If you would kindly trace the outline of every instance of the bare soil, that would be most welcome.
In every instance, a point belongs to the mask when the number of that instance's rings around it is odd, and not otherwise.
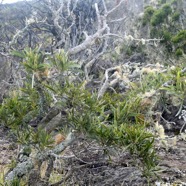
[[[104,185],[129,185],[133,186],[134,185],[138,186],[147,185],[147,180],[142,176],[142,172],[137,168],[135,166],[131,166],[131,157],[127,154],[123,154],[123,156],[117,158],[113,158],[115,162],[110,163],[108,159],[104,157],[103,151],[95,150],[95,153],[84,150],[87,148],[86,145],[81,145],[84,143],[79,143],[80,146],[76,147],[76,143],[71,149],[77,156],[66,163],[65,167],[68,168],[68,165],[72,171],[71,173],[72,181],[70,178],[67,185],[73,185],[78,182],[79,185],[95,185],[99,186]],[[172,137],[167,137],[165,141],[168,141],[165,143],[158,139],[156,143],[157,153],[160,159],[159,164],[161,171],[159,174],[159,179],[154,180],[150,185],[156,185],[155,182],[164,183],[169,184],[173,186],[177,185],[182,186],[186,185],[186,142],[183,136],[178,135],[176,144],[172,144]],[[0,130],[0,166],[1,174],[5,169],[9,163],[10,165],[12,160],[16,160],[18,152],[18,145],[15,144],[13,137],[9,134],[8,130],[1,127]],[[81,150],[83,156],[79,159],[77,153]],[[69,154],[69,148],[68,151]],[[89,164],[86,163],[89,162]]]

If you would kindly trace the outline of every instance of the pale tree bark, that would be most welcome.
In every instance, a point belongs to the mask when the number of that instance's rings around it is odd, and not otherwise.
[[[51,150],[40,152],[39,152],[33,157],[24,157],[24,162],[22,162],[18,163],[16,167],[8,173],[5,177],[5,182],[9,185],[11,185],[11,183],[15,178],[19,178],[25,175],[27,175],[31,172],[31,174],[32,180],[30,177],[30,182],[34,182],[33,178],[32,176],[36,176],[36,172],[39,174],[39,171],[31,171],[32,170],[36,167],[40,168],[41,165],[43,161],[49,160],[48,168],[45,174],[45,182],[47,179],[47,183],[48,182],[51,171],[52,169],[53,171],[53,162],[51,161],[54,161],[56,155],[62,152],[69,146],[73,143],[76,138],[76,136],[75,131],[71,131],[67,136],[65,140],[56,146]],[[40,175],[38,175],[37,176],[38,180],[36,181],[41,181],[40,179]],[[51,158],[52,156],[52,160]],[[38,170],[37,168],[36,170]]]

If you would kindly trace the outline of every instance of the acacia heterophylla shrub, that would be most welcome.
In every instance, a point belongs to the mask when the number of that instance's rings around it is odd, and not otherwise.
[[[184,52],[185,54],[186,52],[186,42],[185,44],[186,38],[186,30],[180,30],[173,38],[172,36],[172,40],[171,40],[174,44],[176,48],[176,53],[175,51],[176,56],[182,56]]]
[[[172,10],[170,6],[170,5],[167,4],[163,6],[160,10],[156,10],[152,16],[151,20],[151,24],[154,26],[160,25],[162,23],[167,19],[170,14],[171,14]]]
[[[155,11],[153,7],[149,6],[147,7],[145,7],[144,15],[142,20],[142,24],[145,25],[149,23],[151,19],[151,18],[153,15]]]
[[[0,119],[2,124],[8,127],[12,128],[16,128],[21,125],[25,123],[26,121],[26,120],[25,116],[30,112],[35,109],[36,109],[34,105],[33,105],[27,100],[25,100],[21,97],[14,91],[14,92],[11,96],[11,98],[6,98],[1,105],[0,110]]]
[[[30,128],[29,124],[32,120],[38,122],[46,115],[49,109],[53,105],[53,100],[51,92],[56,93],[56,89],[51,87],[54,85],[50,81],[45,81],[49,65],[46,61],[48,62],[48,57],[37,49],[32,50],[28,48],[21,52],[16,51],[12,52],[12,54],[21,58],[22,60],[21,64],[24,70],[25,70],[26,78],[22,87],[11,92],[9,97],[4,100],[0,107],[0,120],[3,125],[12,129],[16,135],[19,142],[23,144],[39,144],[39,146],[43,148],[44,145],[48,146],[51,140],[47,134],[43,135],[43,131],[41,130],[35,131]],[[67,59],[64,63],[64,57],[59,59],[60,54],[55,55],[49,60],[58,61],[54,64],[51,62],[56,68],[56,64],[60,64],[63,68],[62,69],[58,68],[61,72],[67,70],[66,63],[68,62]],[[72,62],[68,66],[72,67]],[[61,55],[63,56],[63,52]]]
[[[183,104],[186,99],[186,72],[183,70],[185,65],[181,65],[181,66],[174,67],[174,68],[169,70],[167,74],[169,75],[169,81],[167,81],[172,83],[169,83],[165,86],[159,87],[161,88],[159,89],[164,91],[164,99],[166,103],[171,104],[175,106],[180,106],[178,113],[178,115],[181,110],[183,105]],[[176,101],[176,102],[174,101],[175,99]]]
[[[135,158],[139,157],[143,166],[145,171],[151,172],[154,168],[156,164],[156,156],[154,150],[153,135],[146,131],[145,126],[145,121],[139,121],[137,118],[142,115],[140,105],[141,98],[135,98],[131,96],[133,94],[122,96],[118,94],[105,94],[102,99],[97,99],[97,94],[92,94],[84,89],[84,84],[79,84],[67,83],[60,87],[64,90],[58,92],[59,86],[56,90],[56,84],[52,85],[50,83],[40,79],[33,80],[33,75],[40,70],[42,71],[45,66],[43,63],[44,61],[41,54],[37,54],[37,52],[29,50],[27,54],[25,51],[23,58],[26,59],[24,66],[27,71],[27,75],[28,80],[23,88],[19,92],[17,97],[11,97],[1,105],[1,116],[7,116],[14,119],[9,121],[6,117],[1,119],[11,128],[15,125],[17,137],[20,143],[28,145],[33,145],[42,150],[50,146],[52,142],[50,136],[40,128],[36,132],[26,125],[31,121],[33,117],[37,117],[43,105],[38,104],[38,100],[40,99],[41,95],[35,85],[41,85],[44,96],[44,100],[48,96],[48,105],[53,104],[52,99],[50,99],[51,95],[46,95],[48,91],[47,90],[53,91],[58,98],[58,94],[66,99],[65,109],[67,109],[68,116],[69,128],[73,128],[85,134],[90,137],[98,140],[103,145],[124,147],[128,149],[135,159]],[[59,56],[54,61],[55,66],[62,65],[60,70],[64,70],[64,64],[62,64],[65,60]],[[63,99],[59,99],[58,102],[63,102]],[[20,113],[18,109],[24,109]],[[19,131],[21,125],[23,130]],[[34,61],[34,67],[31,65]]]
[[[185,42],[185,34],[179,20],[180,19],[182,10],[178,7],[178,3],[174,4],[174,2],[170,2],[163,5],[158,9],[156,9],[152,7],[147,7],[145,10],[144,15],[142,21],[142,23],[144,26],[148,24],[150,27],[150,35],[151,37],[162,38],[161,43],[164,44],[167,54],[172,54],[172,53],[177,57],[181,57],[185,53],[186,53],[184,40]]]
[[[117,94],[113,95],[106,94],[103,98],[98,100],[94,94],[91,94],[85,90],[81,90],[79,93],[75,88],[71,89],[71,94],[69,94],[69,100],[71,100],[72,107],[69,113],[69,120],[72,125],[78,130],[99,141],[102,145],[123,147],[127,148],[130,152],[134,159],[138,158],[142,161],[140,166],[144,165],[143,169],[145,173],[150,173],[152,169],[154,169],[157,164],[157,160],[154,149],[154,138],[152,134],[146,131],[145,126],[145,122],[138,122],[137,118],[140,114],[140,99],[136,99],[136,103],[133,98],[129,102],[129,96],[126,99]]]

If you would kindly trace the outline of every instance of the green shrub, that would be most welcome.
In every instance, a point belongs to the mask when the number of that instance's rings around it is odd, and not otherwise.
[[[175,54],[178,58],[179,57],[183,55],[183,51],[179,48],[177,49],[176,50]]]
[[[175,12],[172,16],[172,20],[176,22],[177,21],[178,21],[180,17],[180,13],[179,12]]]
[[[167,42],[171,41],[172,35],[168,30],[163,30],[162,32],[163,42]]]
[[[180,32],[172,38],[172,42],[175,43],[184,42],[186,39],[186,30],[180,30],[182,31],[178,31]]]
[[[63,76],[56,78],[56,82],[44,81],[36,81],[32,87],[32,74],[39,68],[27,67],[29,66],[24,64],[32,63],[32,59],[37,59],[32,50],[22,59],[26,62],[22,65],[28,73],[27,77],[29,80],[25,81],[25,85],[13,96],[4,101],[0,108],[1,116],[0,120],[9,127],[13,129],[17,137],[17,141],[25,146],[26,153],[30,153],[30,148],[34,148],[41,151],[49,148],[53,142],[50,135],[44,129],[39,127],[35,130],[27,124],[36,118],[41,117],[41,113],[43,114],[41,119],[47,115],[49,111],[45,105],[56,107],[62,110],[66,110],[66,120],[68,124],[68,129],[74,129],[80,133],[83,133],[89,137],[97,140],[100,144],[110,146],[116,146],[120,148],[124,148],[130,152],[137,166],[142,167],[145,175],[148,176],[153,173],[157,165],[157,158],[154,147],[154,136],[146,130],[148,123],[145,118],[148,110],[151,110],[154,103],[147,105],[142,104],[144,98],[143,96],[147,91],[156,90],[166,81],[164,75],[156,74],[142,77],[140,84],[141,85],[125,93],[125,96],[118,94],[106,94],[100,99],[97,98],[97,93],[92,94],[87,90],[85,90],[83,83],[70,83],[66,80],[64,84],[57,83],[62,81]],[[60,70],[60,75],[63,74],[63,70],[69,70],[67,57],[62,53],[50,57],[52,64]],[[57,99],[57,103],[54,104],[53,102],[51,91]],[[37,89],[39,85],[42,90]],[[44,59],[42,63],[46,63]],[[61,124],[62,129],[64,124]],[[158,102],[159,97],[157,97]]]
[[[153,15],[155,11],[153,7],[149,6],[145,8],[144,15],[142,20],[142,24],[145,25],[150,22],[150,20]]]
[[[172,10],[170,5],[169,4],[165,4],[164,6],[163,4],[162,11],[163,13],[165,17],[166,17],[172,13]]]
[[[157,26],[164,22],[165,18],[166,20],[169,14],[170,15],[172,11],[171,7],[169,6],[171,5],[166,4],[160,9],[155,11],[151,19],[151,22],[152,26]]]
[[[163,13],[162,10],[157,10],[153,15],[151,19],[151,22],[152,26],[156,26],[160,24],[164,21],[164,17],[165,18]]]
[[[161,5],[167,3],[167,0],[159,0],[158,4],[159,3]]]

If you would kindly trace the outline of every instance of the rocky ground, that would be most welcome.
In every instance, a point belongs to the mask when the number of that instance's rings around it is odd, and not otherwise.
[[[81,142],[74,144],[72,148],[67,150],[66,155],[73,158],[68,159],[68,161],[65,160],[66,164],[66,173],[62,172],[61,175],[65,174],[68,185],[73,185],[78,182],[79,185],[121,185],[121,179],[123,185],[134,185],[138,186],[147,185],[146,179],[142,175],[141,171],[132,165],[130,155],[124,152],[120,154],[119,153],[117,158],[114,151],[110,158],[114,160],[110,163],[109,159],[104,156],[103,149],[99,148],[95,145],[82,141]],[[165,140],[157,139],[156,143],[156,147],[157,153],[160,159],[159,163],[160,171],[158,174],[159,178],[154,179],[150,185],[161,185],[159,186],[167,185],[182,186],[186,185],[186,139],[185,141],[186,135],[182,134],[177,136],[176,138],[166,136]],[[16,160],[18,152],[18,145],[15,144],[12,138],[7,131],[1,127],[0,130],[0,166],[1,174],[7,170],[7,166],[11,164],[11,160]],[[81,149],[81,158],[78,153]],[[70,176],[72,179],[67,180]],[[95,149],[94,152],[91,150]]]
[[[160,159],[160,163],[159,165],[162,171],[160,174],[161,179],[166,183],[170,183],[180,185],[186,185],[186,155],[185,157],[186,151],[186,142],[183,138],[179,136],[175,145],[171,145],[173,144],[171,137],[170,139],[171,143],[170,143],[169,147],[165,147],[157,149],[158,154]],[[169,140],[169,138],[166,139]]]
[[[18,145],[14,143],[13,139],[11,139],[11,137],[8,132],[7,130],[2,127],[0,127],[0,171],[1,171],[0,173],[2,174],[4,170],[7,170],[7,165],[10,165],[12,161],[12,160],[16,160],[16,159],[18,152]]]

